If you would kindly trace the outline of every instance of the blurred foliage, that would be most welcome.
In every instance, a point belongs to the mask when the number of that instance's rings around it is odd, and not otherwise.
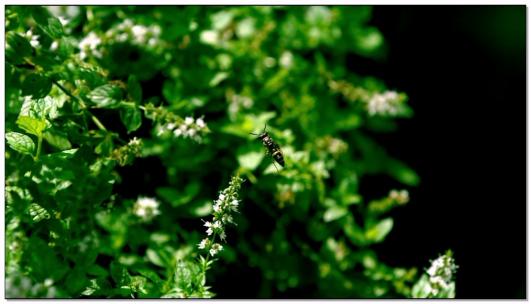
[[[409,297],[417,276],[415,268],[393,268],[380,261],[372,245],[383,242],[395,223],[387,212],[409,200],[407,193],[382,189],[383,198],[366,199],[359,194],[359,182],[365,175],[386,175],[407,186],[417,186],[419,178],[407,165],[392,157],[369,135],[373,132],[390,132],[396,129],[396,118],[411,116],[406,94],[388,90],[382,80],[348,71],[345,64],[349,54],[376,59],[385,57],[385,40],[377,28],[368,25],[372,8],[363,6],[259,7],[137,6],[57,7],[7,6],[5,18],[6,46],[6,157],[6,297],[142,297],[210,297],[222,292],[220,285],[224,277],[244,289],[248,277],[232,278],[230,269],[252,269],[260,275],[257,297],[278,297],[288,293],[310,298],[344,298]],[[197,245],[204,235],[201,218],[212,213],[212,201],[235,173],[246,179],[240,191],[242,205],[216,261],[200,256]],[[150,193],[116,187],[121,184],[143,184],[142,176],[156,174],[135,169],[141,158],[156,159],[162,164],[164,174],[155,176],[157,187]],[[271,137],[281,146],[286,164],[278,173],[260,143],[250,132],[258,132],[266,126]],[[137,199],[146,195],[155,196],[155,200]]]

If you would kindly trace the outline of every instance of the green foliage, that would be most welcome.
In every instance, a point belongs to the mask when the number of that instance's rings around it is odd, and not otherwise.
[[[348,54],[379,60],[385,56],[385,41],[379,30],[369,25],[371,7],[351,6],[272,7],[120,6],[52,7],[6,6],[6,166],[6,297],[118,298],[209,297],[223,293],[224,278],[234,269],[242,273],[260,273],[258,297],[272,297],[295,293],[301,297],[410,297],[417,269],[392,267],[379,260],[374,245],[381,242],[392,232],[394,221],[388,211],[408,201],[407,192],[381,189],[382,198],[366,198],[360,194],[360,180],[372,174],[409,186],[417,186],[420,178],[407,165],[391,157],[369,134],[395,131],[398,119],[412,116],[405,93],[390,91],[381,80],[357,74],[345,68]],[[226,232],[215,226],[212,238],[219,236],[220,243],[202,247],[219,253],[215,261],[201,255],[198,245],[204,236],[201,218],[213,214],[215,220],[237,223]],[[281,147],[286,164],[278,173],[259,140],[248,133],[261,131],[265,124],[270,135]],[[243,204],[229,219],[212,200],[232,204],[216,191],[223,189]],[[246,180],[239,189],[233,182],[225,189],[232,175]],[[246,284],[246,276],[230,284]],[[148,159],[159,165],[140,166]]]

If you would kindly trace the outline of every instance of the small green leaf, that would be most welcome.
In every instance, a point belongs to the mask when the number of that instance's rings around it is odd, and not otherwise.
[[[216,86],[228,77],[228,73],[224,72],[220,72],[216,73],[214,77],[213,77],[209,83],[210,88],[211,87],[215,87]]]
[[[6,132],[6,137],[8,145],[13,149],[21,153],[25,154],[32,155],[33,152],[35,148],[35,145],[32,139],[28,136],[20,133],[14,132],[8,132],[7,134]]]
[[[109,155],[112,151],[114,147],[112,136],[108,135],[96,146],[94,151],[95,151],[96,154]]]
[[[154,264],[161,267],[166,267],[166,265],[163,261],[161,257],[159,256],[155,250],[149,248],[146,250],[146,254],[149,261]]]
[[[47,77],[42,74],[38,73],[32,73],[25,77],[21,84],[22,94],[24,96],[30,95],[34,98],[38,99],[39,98],[44,98],[50,91],[52,87],[52,81]]]
[[[130,276],[127,270],[124,266],[117,262],[113,261],[110,265],[111,275],[112,278],[117,285],[121,286],[129,283],[130,279]]]
[[[142,100],[142,89],[140,84],[136,76],[135,75],[131,75],[128,79],[128,92],[130,96],[133,100],[137,102],[141,102]]]
[[[47,26],[42,26],[41,28],[51,37],[55,39],[61,38],[61,37],[64,33],[62,25],[59,19],[58,19],[54,17],[50,17],[47,21],[48,21]]]
[[[392,229],[393,225],[393,219],[391,218],[386,218],[375,225],[366,230],[365,235],[367,239],[375,243],[383,241],[384,239],[387,235]]]
[[[66,58],[73,54],[74,50],[75,45],[76,47],[75,39],[71,37],[62,37],[60,41],[59,42],[57,51],[61,57]]]
[[[64,133],[57,131],[47,130],[49,131],[44,132],[43,136],[46,141],[51,145],[59,149],[60,150],[66,150],[71,149],[72,146],[67,137]]]
[[[256,169],[263,159],[264,157],[264,152],[262,151],[258,151],[248,150],[246,151],[240,151],[240,152],[237,157],[239,163],[242,168],[246,168],[247,169],[252,170]]]
[[[337,206],[333,206],[325,211],[323,218],[325,222],[330,222],[338,219],[348,214],[348,209],[344,207]]]
[[[127,106],[120,109],[120,117],[122,122],[127,129],[128,133],[129,133],[136,130],[141,126],[142,120],[142,116],[140,110],[135,106]]]
[[[8,32],[6,35],[6,41],[7,43],[5,53],[6,51],[6,58],[14,63],[22,63],[24,58],[30,56],[32,53],[32,48],[28,40],[20,35],[16,33],[12,32]]]
[[[399,181],[407,185],[412,186],[416,186],[419,184],[420,180],[419,176],[417,175],[415,171],[408,167],[408,166],[397,160],[392,160],[389,164],[389,174],[391,175]]]
[[[46,127],[46,124],[44,120],[41,120],[27,116],[19,116],[19,117],[16,122],[19,127],[29,133],[35,135],[39,137],[41,136],[43,131]]]
[[[122,94],[121,90],[118,86],[111,84],[106,84],[96,88],[89,93],[88,97],[97,107],[102,108],[111,108],[117,105],[122,98]]]
[[[32,15],[38,26],[49,36],[54,39],[59,39],[64,33],[62,25],[59,19],[50,14],[46,8],[42,7],[35,7],[32,11]]]
[[[190,214],[191,215],[197,217],[203,217],[209,215],[212,211],[212,203],[206,200],[201,202],[189,204],[187,209]]]

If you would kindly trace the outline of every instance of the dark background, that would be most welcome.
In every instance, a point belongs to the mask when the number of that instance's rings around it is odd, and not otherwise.
[[[395,212],[395,228],[379,249],[383,260],[392,265],[429,267],[429,262],[450,247],[455,252],[456,262],[459,266],[456,282],[458,298],[526,298],[526,167],[526,50],[526,6],[375,6],[371,23],[382,31],[388,45],[387,60],[373,61],[352,56],[350,63],[354,72],[383,78],[388,86],[408,93],[415,118],[399,122],[398,132],[377,136],[377,140],[389,149],[390,153],[413,167],[421,178],[421,185],[410,191],[411,203]],[[369,193],[375,180],[367,179],[364,190]]]

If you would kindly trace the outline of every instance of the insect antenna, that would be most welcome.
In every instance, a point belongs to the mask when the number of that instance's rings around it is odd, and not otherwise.
[[[249,133],[249,134],[257,136],[261,134],[251,133],[253,132]],[[266,129],[266,125],[265,123],[264,128],[262,133],[264,133]]]

